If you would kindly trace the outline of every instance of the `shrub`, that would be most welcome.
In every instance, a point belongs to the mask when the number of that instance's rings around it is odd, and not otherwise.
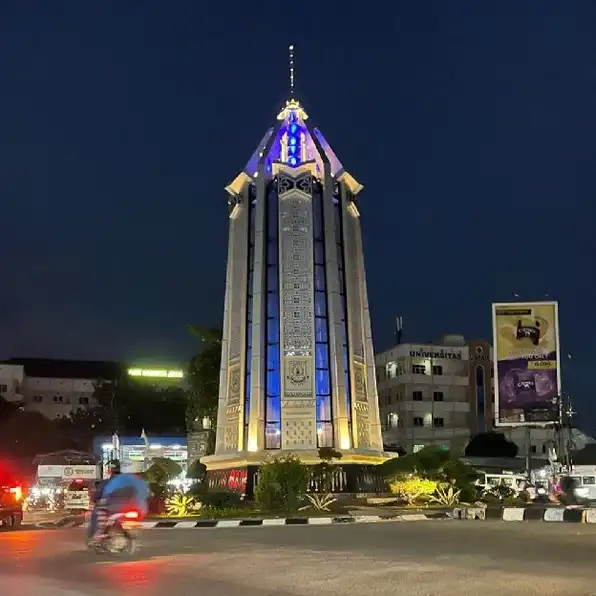
[[[311,495],[307,494],[306,497],[309,503],[299,509],[302,511],[312,509],[316,511],[323,512],[330,512],[330,506],[338,500],[330,494],[324,495],[316,495],[318,494]]]
[[[463,503],[473,503],[479,500],[479,491],[477,487],[471,484],[467,484],[460,488],[459,500]]]
[[[451,507],[458,503],[461,491],[456,489],[454,485],[450,484],[443,484],[438,486],[436,490],[430,498],[431,502],[446,506]]]
[[[194,500],[192,496],[179,493],[177,493],[167,501],[166,506],[168,515],[175,517],[184,517],[190,515],[199,511],[201,507],[201,503]]]
[[[389,482],[389,486],[392,493],[396,495],[401,500],[413,505],[418,500],[424,498],[429,498],[437,489],[438,485],[438,481],[423,478],[415,476],[403,478],[397,478]]]
[[[211,519],[235,517],[249,517],[254,511],[248,507],[231,507],[227,508],[207,507],[200,510],[200,515],[207,519]]]
[[[203,493],[202,501],[206,506],[220,509],[233,508],[241,506],[243,502],[242,496],[238,493],[233,491],[208,491]]]
[[[514,496],[510,497],[506,497],[504,500],[503,498],[503,503],[504,505],[513,506],[522,506],[526,505],[526,503],[523,498],[522,498],[518,496]]]
[[[308,489],[310,478],[309,468],[297,457],[292,455],[272,458],[263,463],[259,471],[258,481],[254,492],[256,501],[263,510],[297,511]]]
[[[506,499],[510,499],[516,496],[516,491],[512,488],[504,484],[497,485],[491,488],[486,492],[496,497],[499,501],[503,501]]]

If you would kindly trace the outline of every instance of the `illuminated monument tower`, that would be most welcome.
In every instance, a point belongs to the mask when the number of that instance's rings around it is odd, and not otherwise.
[[[383,452],[360,223],[357,199],[363,187],[345,170],[318,128],[308,128],[306,112],[293,96],[293,58],[290,54],[291,91],[289,100],[243,170],[226,189],[229,195],[229,236],[218,418],[215,455],[203,458],[211,477],[221,484],[243,483],[248,469],[259,464],[269,454],[296,453],[307,463],[317,461],[318,447],[332,447],[343,452],[342,464],[376,464],[388,458]]]

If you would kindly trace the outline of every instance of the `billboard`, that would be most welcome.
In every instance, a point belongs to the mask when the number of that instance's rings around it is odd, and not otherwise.
[[[493,305],[494,376],[495,394],[495,422],[497,426],[512,426],[535,425],[553,423],[558,420],[558,397],[560,393],[560,367],[558,309],[558,302],[534,302],[530,303],[498,303]]]

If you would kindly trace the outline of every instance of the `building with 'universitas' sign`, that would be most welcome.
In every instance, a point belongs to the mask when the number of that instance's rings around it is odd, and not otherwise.
[[[229,196],[229,239],[222,347],[222,361],[215,455],[203,458],[211,478],[221,485],[245,483],[251,471],[269,455],[298,454],[305,462],[316,462],[319,447],[332,447],[343,452],[342,464],[361,474],[367,466],[387,459],[383,451],[362,244],[358,198],[363,187],[345,170],[318,128],[308,128],[306,111],[292,96],[242,171],[226,189]]]

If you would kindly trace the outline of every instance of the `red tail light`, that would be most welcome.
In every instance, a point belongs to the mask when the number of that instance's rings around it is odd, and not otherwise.
[[[23,494],[22,487],[18,486],[10,488],[10,493],[13,494],[16,501],[20,501],[22,498]]]
[[[137,520],[139,517],[139,513],[136,511],[129,511],[124,514],[124,518],[128,520]]]

